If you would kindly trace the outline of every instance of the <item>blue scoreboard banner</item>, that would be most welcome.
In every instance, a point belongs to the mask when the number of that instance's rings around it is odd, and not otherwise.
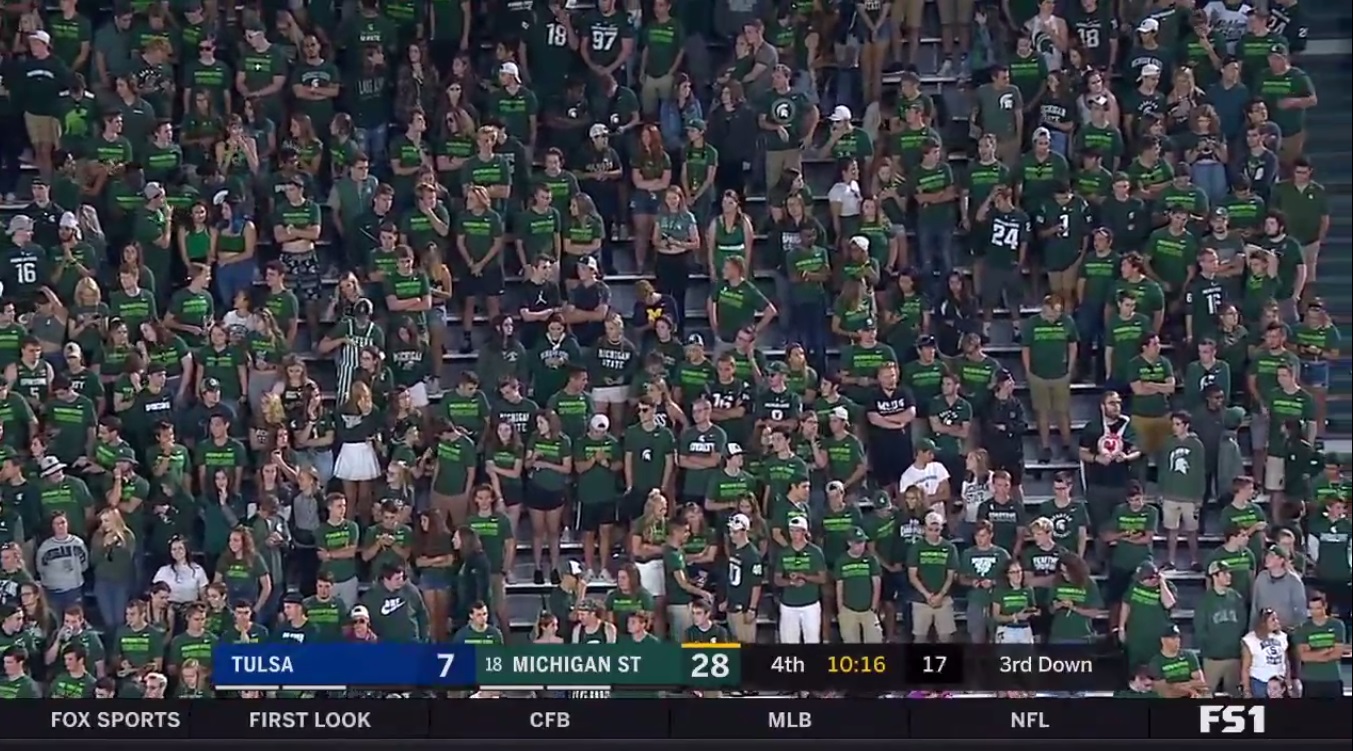
[[[475,652],[473,646],[384,643],[342,643],[301,645],[285,642],[222,644],[213,653],[213,682],[219,687],[292,686],[323,687],[370,686],[473,686],[476,682]]]

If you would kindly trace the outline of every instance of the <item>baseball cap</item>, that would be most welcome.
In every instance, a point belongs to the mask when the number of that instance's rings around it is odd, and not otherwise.
[[[1160,638],[1170,638],[1179,637],[1181,634],[1180,630],[1177,625],[1169,622],[1162,630],[1160,634]]]
[[[930,438],[919,438],[914,445],[914,449],[916,453],[925,452],[936,452],[936,445]]]
[[[1045,127],[1040,127],[1034,130],[1032,137],[1036,140],[1041,138],[1046,139],[1050,139],[1051,133],[1049,129]]]
[[[1159,31],[1160,26],[1159,21],[1154,18],[1149,17],[1144,19],[1138,24],[1137,29],[1138,33],[1155,33]]]
[[[291,591],[286,593],[281,600],[283,604],[303,604],[304,600],[303,596],[298,592]]]
[[[924,521],[926,525],[943,525],[945,522],[945,518],[943,514],[933,511],[926,514]]]
[[[729,457],[736,456],[740,456],[744,454],[744,450],[739,443],[731,442],[727,444],[725,451],[725,455]]]
[[[597,414],[592,416],[589,423],[591,429],[598,431],[604,431],[609,430],[610,424],[609,418],[605,415],[601,414]]]
[[[727,522],[727,526],[730,531],[747,531],[750,527],[750,520],[746,515],[738,513],[731,516]]]
[[[590,138],[595,138],[601,136],[605,136],[609,134],[609,130],[606,125],[598,123],[599,124],[593,124],[589,129],[588,134]]]
[[[1160,66],[1153,64],[1146,64],[1142,69],[1139,75],[1139,79],[1152,76],[1159,77],[1161,73],[1161,70]]]
[[[78,229],[80,225],[78,220],[74,213],[68,211],[62,214],[59,221],[59,226],[62,228]]]
[[[599,271],[600,267],[595,257],[591,256],[586,256],[578,262],[578,267],[585,267],[595,272]]]
[[[1229,563],[1223,560],[1218,560],[1212,562],[1208,567],[1206,573],[1210,576],[1215,575],[1219,573],[1232,571]]]
[[[1212,211],[1211,216],[1219,218],[1229,218],[1229,210],[1223,206],[1217,206]]]
[[[930,348],[937,347],[935,338],[931,335],[923,335],[918,337],[915,345],[917,349]]]
[[[703,132],[706,128],[706,122],[700,118],[693,118],[685,122],[685,128],[688,130],[693,130]]]
[[[859,527],[853,527],[849,533],[848,542],[853,543],[865,543],[868,541],[868,537],[864,530]]]
[[[162,196],[166,193],[160,183],[156,182],[148,182],[143,189],[143,195],[148,201]]]
[[[839,480],[833,480],[827,483],[826,488],[826,492],[837,491],[843,492],[845,489],[844,483]]]
[[[63,348],[63,353],[66,358],[82,358],[83,352],[80,344],[73,342],[68,342]]]
[[[1137,579],[1147,579],[1160,575],[1160,570],[1153,561],[1148,560],[1142,563],[1137,570]]]
[[[841,405],[833,408],[829,414],[829,418],[839,419],[847,422],[850,418],[849,410]]]
[[[50,35],[44,30],[39,29],[33,32],[29,36],[29,38],[50,45],[51,41]]]
[[[1284,549],[1276,545],[1272,545],[1267,548],[1266,553],[1268,555],[1274,555],[1286,560],[1291,560],[1291,553]]]
[[[579,561],[571,559],[567,561],[566,569],[567,573],[573,576],[580,576],[583,572],[583,566]]]
[[[369,620],[370,616],[369,610],[365,606],[359,605],[352,608],[350,612],[350,616],[352,620],[365,619]]]
[[[33,231],[33,220],[25,215],[16,215],[10,221],[8,227],[8,233],[12,235],[21,231]]]
[[[211,377],[203,379],[201,388],[203,392],[220,392],[222,385],[221,383],[217,378]]]
[[[500,73],[507,74],[515,77],[519,77],[520,73],[518,66],[514,63],[509,61],[502,64],[500,68]]]
[[[788,524],[789,530],[797,529],[807,531],[809,528],[809,523],[807,518],[803,516],[794,516],[789,519]]]
[[[847,106],[841,105],[837,105],[832,112],[829,119],[834,122],[847,121],[852,120],[852,112]]]
[[[1271,45],[1268,51],[1270,55],[1275,55],[1286,56],[1289,51],[1287,44],[1280,41]]]
[[[686,346],[696,346],[705,347],[705,341],[702,335],[698,333],[693,333],[688,335],[685,342]]]
[[[860,235],[857,235],[851,238],[851,244],[860,249],[864,250],[868,250],[870,246],[870,242],[868,238]]]
[[[772,375],[777,374],[784,374],[788,372],[788,366],[782,361],[773,361],[767,364],[767,373]]]

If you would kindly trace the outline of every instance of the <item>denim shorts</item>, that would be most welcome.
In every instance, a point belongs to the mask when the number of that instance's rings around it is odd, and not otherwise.
[[[444,568],[426,568],[419,571],[418,586],[420,589],[433,591],[444,591],[450,589],[451,583],[449,570]]]
[[[652,191],[636,190],[631,194],[630,206],[632,213],[642,215],[656,215],[660,202],[660,194]]]
[[[1328,361],[1301,361],[1301,380],[1304,385],[1319,389],[1327,389],[1330,381],[1330,365]]]

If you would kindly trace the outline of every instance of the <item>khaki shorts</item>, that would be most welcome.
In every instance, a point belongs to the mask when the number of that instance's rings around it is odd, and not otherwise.
[[[591,392],[591,396],[596,404],[627,404],[629,392],[627,387],[623,386],[594,387]]]
[[[1202,662],[1203,671],[1209,690],[1215,693],[1222,692],[1232,697],[1240,696],[1241,687],[1240,676],[1240,659],[1217,660],[1204,658]]]
[[[1048,271],[1047,275],[1050,291],[1063,297],[1069,308],[1079,279],[1078,264],[1073,264],[1070,268],[1060,271]]]
[[[1029,374],[1031,400],[1034,412],[1038,415],[1060,416],[1069,414],[1070,394],[1070,379],[1069,375],[1056,379],[1043,379]]]
[[[925,0],[893,0],[892,13],[895,21],[900,27],[908,29],[921,29],[924,10]]]
[[[1159,453],[1163,448],[1172,430],[1170,418],[1165,416],[1157,417],[1145,417],[1132,415],[1132,423],[1136,429],[1138,441],[1138,448],[1149,457]]]
[[[838,625],[843,643],[853,644],[858,643],[875,644],[882,643],[883,635],[878,615],[871,611],[858,611],[842,608],[838,614]]]
[[[939,637],[946,637],[956,633],[957,627],[952,598],[946,597],[939,607],[932,607],[924,602],[912,603],[912,628],[913,636],[919,640],[927,639],[932,628]]]
[[[1308,269],[1308,274],[1313,273],[1316,269],[1321,248],[1319,241],[1302,246],[1302,258]]]
[[[753,644],[757,642],[757,615],[755,611],[744,611],[737,613],[730,613],[727,618],[734,639],[740,643]]]
[[[34,144],[49,144],[54,145],[59,143],[62,133],[61,122],[58,118],[25,113],[24,117],[26,129],[30,142]]]
[[[938,11],[941,25],[946,27],[963,25],[971,22],[974,14],[974,0],[936,0],[936,7]]]
[[[1306,131],[1289,135],[1283,133],[1279,156],[1283,164],[1289,165],[1303,155],[1306,138]]]
[[[1166,530],[1173,531],[1182,530],[1186,532],[1197,532],[1199,528],[1199,515],[1200,505],[1192,503],[1167,500],[1163,500],[1161,504],[1162,512],[1162,525]]]

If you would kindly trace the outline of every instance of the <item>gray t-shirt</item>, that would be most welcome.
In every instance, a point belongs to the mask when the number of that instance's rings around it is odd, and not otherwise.
[[[35,553],[36,568],[39,580],[43,587],[52,591],[62,592],[83,588],[85,581],[85,573],[90,561],[89,552],[84,541],[76,535],[69,535],[64,538],[51,537],[41,543]]]
[[[764,42],[752,53],[753,63],[753,69],[761,65],[762,69],[758,76],[744,85],[749,101],[758,101],[770,90],[772,73],[775,67],[779,64],[778,51],[776,47],[768,42]]]

